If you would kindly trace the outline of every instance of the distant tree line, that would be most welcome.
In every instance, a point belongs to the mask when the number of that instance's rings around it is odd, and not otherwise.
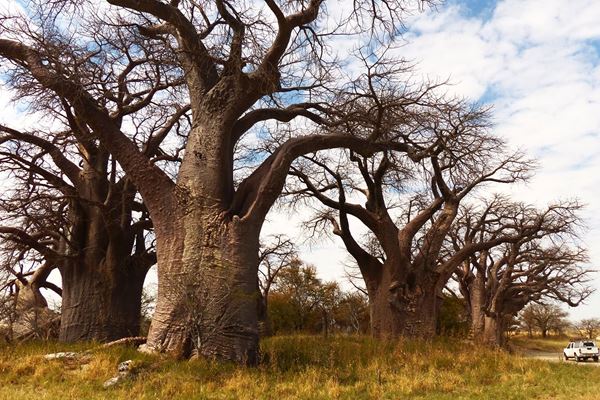
[[[553,303],[531,303],[524,308],[519,315],[518,322],[519,328],[526,332],[529,337],[539,334],[542,338],[546,338],[551,334],[559,336],[567,335],[572,338],[591,339],[596,339],[600,334],[600,318],[587,318],[572,322],[568,318],[569,314],[562,309],[559,304]]]

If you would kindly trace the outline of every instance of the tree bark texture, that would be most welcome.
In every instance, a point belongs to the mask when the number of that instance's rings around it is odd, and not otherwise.
[[[155,262],[154,257],[147,252],[143,231],[133,229],[131,208],[136,191],[125,178],[119,182],[108,182],[107,177],[108,154],[100,152],[89,158],[81,173],[78,188],[79,197],[71,201],[69,207],[70,234],[62,245],[68,256],[59,267],[63,284],[62,297],[61,322],[59,340],[69,342],[87,340],[110,341],[139,334],[141,314],[141,300],[144,280],[149,267]]]
[[[202,355],[210,358],[225,359],[244,364],[255,364],[258,359],[258,304],[260,295],[257,284],[259,239],[259,229],[235,216],[231,218],[222,212],[208,210],[192,200],[186,204],[187,213],[182,217],[176,218],[170,223],[158,224],[167,230],[157,230],[158,258],[159,267],[158,276],[159,283],[157,305],[145,348],[154,351],[165,351],[183,357],[188,356],[192,350],[196,350]]]
[[[504,336],[505,329],[503,321],[499,318],[492,316],[487,316],[487,314],[484,318],[484,327],[482,340],[484,344],[493,347],[504,347],[505,343],[505,334]]]
[[[385,263],[383,268],[387,267],[383,272],[379,281],[371,284],[368,290],[372,333],[376,337],[382,338],[402,336],[427,339],[436,335],[437,319],[440,306],[435,288],[424,280],[416,281],[414,275],[403,280],[393,280],[389,274],[390,266]]]
[[[60,269],[62,273],[63,291],[61,313],[60,340],[67,342],[84,341],[92,340],[104,342],[138,335],[140,327],[142,290],[146,272],[146,268],[137,268],[130,263],[127,256],[117,259],[108,256],[107,259],[94,261],[89,259],[82,262],[73,262]]]
[[[481,273],[477,273],[470,285],[469,296],[469,300],[470,308],[469,313],[471,317],[471,336],[477,341],[481,340],[485,325],[485,304],[486,300],[485,281]]]

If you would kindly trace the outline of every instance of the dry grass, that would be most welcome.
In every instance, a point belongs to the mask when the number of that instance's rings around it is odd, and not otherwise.
[[[520,352],[548,352],[561,353],[565,347],[569,344],[570,340],[569,336],[551,336],[544,338],[537,336],[530,338],[524,335],[518,336],[511,337],[510,342],[511,346],[516,350]]]
[[[600,368],[570,364],[553,364],[480,348],[456,340],[440,339],[433,342],[406,341],[386,342],[363,337],[338,337],[327,339],[309,336],[274,337],[263,343],[264,362],[257,368],[242,368],[203,360],[181,361],[140,354],[129,348],[116,348],[92,352],[87,363],[42,360],[43,354],[60,350],[81,350],[92,345],[69,346],[43,343],[0,349],[0,399],[169,399],[433,399],[598,399],[597,385],[580,383],[600,381]],[[117,362],[134,358],[142,366],[136,378],[116,388],[103,390],[102,383],[115,374]]]

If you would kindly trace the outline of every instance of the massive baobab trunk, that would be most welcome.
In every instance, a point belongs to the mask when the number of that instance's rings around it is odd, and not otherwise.
[[[148,337],[147,347],[186,356],[194,346],[202,355],[252,364],[257,363],[258,349],[258,324],[257,315],[259,294],[256,282],[258,263],[258,229],[242,221],[236,216],[232,218],[218,213],[194,213],[186,218],[177,220],[167,228],[172,233],[157,231],[159,258],[159,294],[154,317]]]
[[[187,355],[194,346],[202,355],[251,364],[257,363],[258,349],[258,304],[259,294],[257,284],[260,223],[250,216],[240,218],[239,210],[232,209],[232,146],[229,133],[233,120],[225,118],[232,103],[244,102],[227,83],[215,88],[212,99],[205,99],[206,118],[202,118],[188,142],[187,153],[180,170],[178,181],[164,205],[168,212],[156,212],[157,206],[151,203],[158,247],[159,281],[157,306],[145,348]],[[223,111],[217,118],[216,110]]]
[[[469,314],[471,318],[471,335],[476,340],[480,340],[484,330],[485,322],[486,291],[485,290],[485,278],[481,273],[477,272],[470,285],[470,289],[467,293],[469,297],[468,303],[470,307]]]
[[[400,336],[422,338],[430,338],[436,335],[437,321],[439,309],[438,297],[435,292],[417,284],[413,287],[395,282],[388,285],[381,285],[369,298],[372,334],[377,337],[396,337]]]
[[[61,315],[60,340],[69,342],[85,340],[110,341],[139,334],[141,318],[141,301],[144,281],[149,268],[155,261],[155,256],[147,251],[144,233],[150,222],[142,218],[135,226],[132,221],[132,209],[136,192],[126,177],[118,182],[109,182],[109,155],[101,149],[97,149],[97,153],[89,154],[80,173],[77,188],[79,195],[70,201],[68,213],[69,233],[62,243],[66,256],[59,266],[63,284]]]
[[[68,262],[61,268],[62,284],[62,304],[61,309],[60,340],[70,342],[85,340],[110,341],[139,334],[141,315],[141,301],[143,285],[147,270],[146,266],[134,265],[126,252],[117,259],[109,256],[105,259],[90,260],[88,256],[80,262]]]
[[[492,347],[505,347],[505,327],[504,318],[496,316],[486,315],[484,318],[484,327],[481,338],[482,343]]]
[[[382,338],[403,336],[407,337],[430,338],[436,334],[437,317],[439,309],[437,290],[424,279],[420,279],[414,274],[403,274],[403,270],[398,267],[398,262],[393,262],[389,259],[378,265],[374,259],[363,259],[361,270],[366,283],[370,314],[371,332],[373,336]]]

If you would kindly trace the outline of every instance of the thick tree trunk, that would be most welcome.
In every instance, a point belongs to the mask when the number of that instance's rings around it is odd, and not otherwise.
[[[260,294],[257,283],[258,267],[259,237],[262,219],[240,210],[241,204],[232,204],[234,194],[233,173],[233,144],[230,140],[232,125],[239,116],[237,112],[245,107],[244,103],[248,88],[236,86],[248,82],[225,79],[212,89],[202,103],[195,108],[194,120],[199,122],[190,134],[172,198],[162,207],[155,204],[151,207],[158,247],[158,275],[159,285],[157,305],[145,348],[151,351],[164,351],[180,356],[187,356],[193,350],[206,357],[228,360],[250,365],[258,362],[258,315]]]
[[[259,331],[260,337],[267,337],[272,335],[272,323],[268,313],[268,294],[264,295],[261,295],[259,301],[258,319],[259,323]]]
[[[477,274],[470,287],[470,299],[469,299],[471,310],[470,308],[471,322],[471,335],[475,341],[480,341],[483,339],[483,335],[485,324],[485,283],[483,277],[479,274]]]
[[[436,335],[437,319],[439,308],[439,302],[434,290],[425,290],[425,286],[418,284],[412,285],[400,284],[396,282],[384,284],[384,278],[379,285],[369,291],[369,299],[372,333],[375,337],[396,337],[400,336],[420,338],[431,338]]]
[[[260,296],[257,284],[259,229],[243,222],[235,215],[232,220],[220,213],[192,211],[168,226],[168,230],[157,231],[157,239],[159,259],[159,284],[157,305],[145,348],[151,351],[166,351],[182,357],[188,356],[194,348],[203,356],[234,361],[245,364],[255,364],[258,359],[258,313]]]
[[[505,347],[505,334],[504,323],[500,318],[488,316],[486,315],[484,319],[484,328],[482,340],[484,344],[494,347]]]
[[[86,262],[80,263],[71,263],[61,269],[63,288],[61,314],[60,340],[68,342],[87,340],[110,341],[125,337],[138,336],[140,327],[141,299],[146,270],[139,270],[127,264],[129,260],[126,256],[123,260],[103,260],[99,264]]]
[[[59,267],[62,279],[62,295],[60,340],[69,342],[94,340],[99,341],[110,341],[139,334],[141,315],[141,300],[144,280],[151,263],[148,259],[143,259],[146,251],[138,252],[138,247],[142,247],[143,235],[137,236],[131,229],[131,210],[136,191],[126,179],[117,184],[107,181],[109,153],[99,150],[88,155],[77,188],[80,198],[72,201],[69,207],[69,239],[62,245],[71,257]]]

